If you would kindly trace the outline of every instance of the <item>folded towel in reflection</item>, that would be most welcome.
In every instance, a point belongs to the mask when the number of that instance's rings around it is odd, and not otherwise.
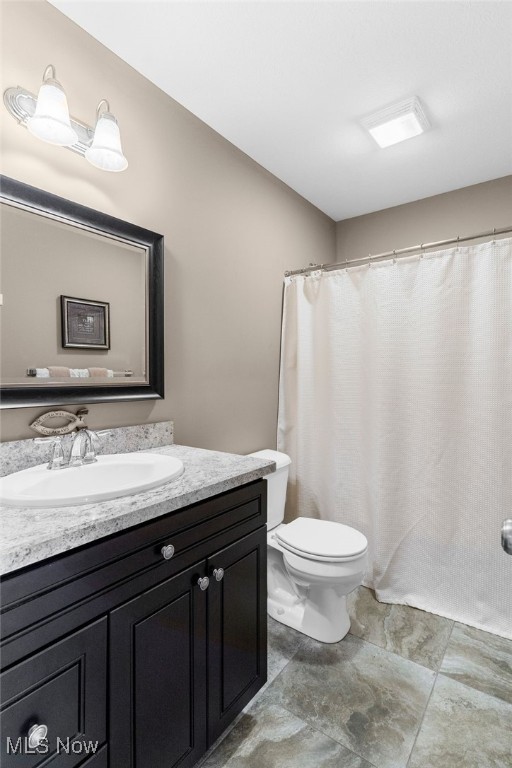
[[[45,378],[86,378],[90,377],[105,378],[114,378],[114,371],[110,369],[100,367],[84,368],[69,368],[62,366],[50,366],[47,368],[36,368],[36,377]]]
[[[97,367],[92,367],[88,369],[89,376],[94,377],[113,378],[113,370],[105,368]]]
[[[89,377],[89,372],[87,368],[82,369],[76,368],[69,368],[61,366],[49,366],[48,370],[49,372],[49,376],[53,378],[84,378]]]

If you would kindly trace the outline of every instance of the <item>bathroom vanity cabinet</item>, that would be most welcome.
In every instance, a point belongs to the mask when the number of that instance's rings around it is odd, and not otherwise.
[[[266,482],[259,480],[7,575],[2,579],[1,672],[2,716],[1,764],[4,768],[44,766],[102,768],[186,768],[193,765],[266,681]],[[88,742],[98,742],[96,753],[87,750]]]

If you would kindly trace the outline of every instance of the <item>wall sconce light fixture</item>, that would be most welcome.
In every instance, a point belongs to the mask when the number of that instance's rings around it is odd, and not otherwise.
[[[91,145],[85,152],[86,159],[94,166],[104,170],[115,171],[122,171],[127,167],[128,163],[122,151],[121,144],[119,127],[116,118],[110,112],[109,101],[103,100],[98,104],[97,111],[97,117],[93,140]]]
[[[85,157],[92,165],[103,170],[117,172],[127,168],[128,163],[122,151],[119,127],[107,101],[101,100],[97,108],[95,129],[88,125],[70,116],[65,93],[60,83],[56,79],[55,68],[52,64],[44,70],[43,81],[37,97],[32,93],[21,87],[10,87],[4,93],[4,104],[11,115],[35,136],[47,142],[67,148]]]

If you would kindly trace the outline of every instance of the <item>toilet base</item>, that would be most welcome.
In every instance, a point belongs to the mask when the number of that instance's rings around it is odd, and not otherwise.
[[[337,643],[345,637],[350,628],[350,620],[346,605],[346,596],[337,595],[334,589],[319,589],[311,587],[306,598],[283,603],[277,601],[269,596],[267,600],[267,612],[273,619],[290,627],[313,639],[326,643]]]

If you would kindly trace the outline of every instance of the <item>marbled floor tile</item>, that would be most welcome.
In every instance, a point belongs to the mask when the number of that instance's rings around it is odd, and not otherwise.
[[[454,627],[440,670],[445,675],[485,693],[498,697],[512,705],[512,641],[486,632],[457,623]]]
[[[372,768],[368,763],[338,743],[312,728],[291,713],[278,706],[262,706],[259,702],[248,711],[233,729],[201,766],[201,768]]]
[[[453,621],[409,606],[384,604],[377,601],[372,590],[362,587],[348,596],[348,606],[351,622],[350,633],[387,650],[434,670],[438,670],[452,629]]]
[[[351,622],[350,633],[355,636],[359,637],[375,644],[381,647],[385,647],[386,641],[384,630],[384,622],[389,612],[391,606],[377,601],[373,590],[361,586],[347,596],[347,607]]]
[[[288,663],[297,651],[305,636],[295,630],[268,617],[268,682],[272,681],[282,670]]]
[[[405,765],[410,754],[436,675],[427,669],[352,636],[348,635],[340,643],[331,645],[306,640],[290,662],[267,690],[260,702],[284,707],[308,723],[380,768],[398,768]]]
[[[512,768],[512,706],[500,700],[482,693],[439,674],[409,763],[409,768]]]

